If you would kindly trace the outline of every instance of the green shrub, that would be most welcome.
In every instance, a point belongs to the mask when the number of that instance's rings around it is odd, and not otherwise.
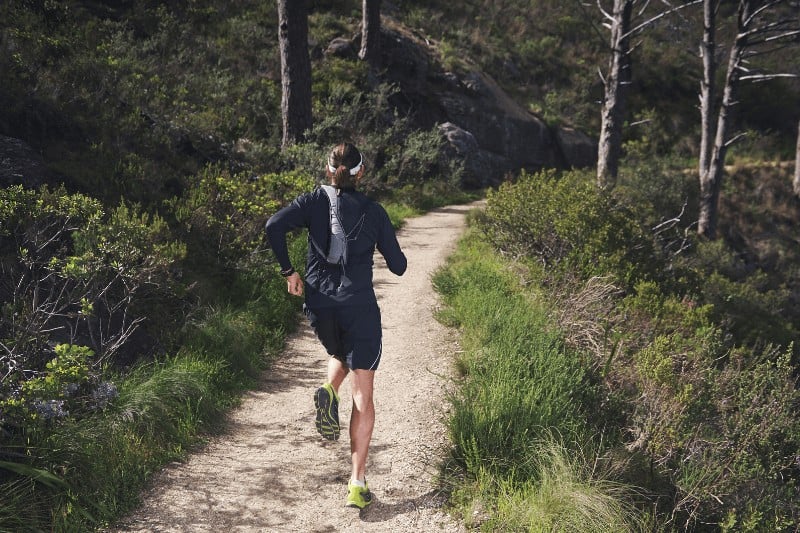
[[[645,451],[662,474],[671,480],[678,496],[673,507],[663,511],[681,516],[686,523],[708,521],[746,530],[745,523],[757,516],[760,524],[783,524],[778,531],[797,520],[799,509],[791,503],[797,468],[794,450],[800,449],[800,426],[791,413],[796,409],[800,398],[790,361],[792,349],[737,347],[717,324],[717,312],[712,305],[698,305],[695,301],[665,295],[654,282],[638,284],[635,294],[628,295],[620,307],[619,318],[626,324],[619,341],[622,347],[609,363],[605,377],[608,388],[626,395],[629,449]]]
[[[174,240],[162,218],[124,204],[106,213],[97,200],[60,189],[35,191],[12,187],[0,190],[0,253],[4,267],[4,282],[0,287],[0,336],[5,354],[2,360],[0,390],[0,429],[4,437],[0,452],[0,459],[7,463],[0,473],[1,492],[19,489],[21,495],[2,499],[0,515],[25,515],[21,528],[51,529],[59,524],[71,508],[81,520],[93,521],[92,494],[78,490],[81,479],[70,479],[73,466],[88,477],[88,469],[80,471],[73,455],[61,463],[57,455],[65,450],[55,435],[76,436],[75,427],[93,427],[108,416],[119,396],[120,380],[108,375],[110,368],[122,368],[153,351],[152,342],[134,335],[140,328],[155,332],[182,322],[173,312],[176,299],[173,265],[186,252],[182,244]],[[94,434],[81,447],[106,438]],[[91,463],[100,459],[90,454],[80,461]],[[76,501],[86,496],[84,504]]]
[[[142,303],[149,302],[148,312],[156,319],[156,310],[172,304],[168,303],[174,296],[174,272],[170,269],[185,253],[184,246],[173,239],[162,219],[140,211],[138,207],[122,205],[107,215],[96,200],[83,195],[67,194],[63,189],[31,191],[13,187],[0,191],[0,220],[3,229],[0,235],[0,253],[3,257],[6,282],[0,289],[0,333],[11,356],[4,360],[4,388],[8,391],[9,384],[25,380],[25,371],[40,371],[52,357],[50,346],[56,344],[85,344],[94,351],[93,364],[114,359],[140,325],[170,327],[171,322],[147,324]]]
[[[792,319],[793,299],[789,285],[777,281],[775,276],[745,263],[740,256],[723,241],[698,242],[694,251],[681,264],[681,268],[691,273],[692,278],[699,280],[693,288],[699,299],[713,305],[715,322],[721,324],[741,344],[752,346],[765,341],[785,346],[797,338],[798,330]]]
[[[653,264],[654,254],[651,241],[639,226],[631,213],[597,188],[588,173],[571,172],[559,175],[551,170],[535,174],[523,173],[517,182],[502,184],[498,190],[487,195],[488,205],[480,226],[495,247],[515,258],[538,261],[552,274],[576,274],[586,280],[593,275],[612,275],[622,282],[628,284],[648,276]]]
[[[264,242],[264,227],[270,216],[300,193],[312,190],[314,182],[310,176],[297,171],[275,174],[256,175],[241,173],[235,174],[212,165],[193,178],[191,186],[184,197],[173,199],[170,204],[187,242],[192,246],[192,261],[211,264],[219,263],[225,267],[232,267],[243,261]]]
[[[6,389],[7,396],[0,400],[0,419],[7,430],[31,438],[32,434],[48,430],[65,418],[79,419],[105,408],[116,398],[118,393],[116,385],[112,382],[102,380],[102,374],[90,366],[94,353],[86,347],[60,344],[54,347],[56,357],[47,363],[44,370],[21,382],[17,387],[11,386]]]

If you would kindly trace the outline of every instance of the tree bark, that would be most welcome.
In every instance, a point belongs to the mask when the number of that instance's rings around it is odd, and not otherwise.
[[[381,0],[362,0],[362,22],[361,45],[359,54],[359,58],[367,62],[371,71],[376,72],[380,67],[380,35],[381,25],[380,12]]]
[[[701,133],[699,157],[699,176],[707,175],[709,166],[711,141],[714,135],[713,127],[714,123],[712,116],[713,112],[716,87],[715,78],[717,68],[716,55],[716,12],[718,5],[718,0],[703,0],[704,20],[703,39],[700,49],[700,54],[703,61],[703,78],[701,82],[700,102],[701,120]]]
[[[708,158],[706,171],[700,173],[700,206],[698,222],[698,232],[701,236],[711,239],[716,238],[719,198],[724,172],[724,166],[728,143],[727,137],[732,109],[736,102],[735,97],[741,73],[742,58],[748,43],[748,35],[746,23],[750,18],[751,8],[751,0],[740,0],[737,18],[737,35],[731,48],[729,55],[721,105],[718,113],[713,145]]]
[[[793,189],[796,196],[800,197],[800,121],[798,121],[798,132],[796,148],[795,173],[794,171]]]
[[[627,87],[630,83],[631,75],[629,36],[632,10],[634,0],[614,0],[614,4],[611,25],[611,38],[610,42],[612,55],[607,76],[604,85],[604,100],[601,119],[601,130],[598,145],[598,155],[597,178],[598,186],[604,189],[614,188],[617,176],[622,142],[622,131],[625,109]]]
[[[308,19],[307,0],[278,0],[279,28],[279,40],[281,60],[282,98],[281,106],[283,127],[282,149],[284,149],[291,144],[303,141],[306,132],[312,128],[311,65],[308,50]]]

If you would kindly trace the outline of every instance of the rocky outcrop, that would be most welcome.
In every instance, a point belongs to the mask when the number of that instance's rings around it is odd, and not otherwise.
[[[473,134],[450,122],[439,125],[439,129],[446,141],[443,155],[449,159],[459,161],[463,168],[462,185],[467,188],[480,188],[494,183],[496,177],[503,177],[498,174],[498,169],[511,170],[507,158],[481,147]]]
[[[22,185],[27,188],[36,188],[44,184],[57,182],[56,176],[48,169],[43,159],[30,145],[19,139],[0,135],[0,187],[7,187],[13,185]]]
[[[567,127],[558,127],[555,131],[555,140],[561,155],[563,166],[570,168],[584,168],[596,165],[597,157],[597,143],[582,131]]]
[[[461,73],[443,71],[435,57],[435,44],[385,16],[381,41],[383,79],[397,86],[399,90],[389,102],[403,114],[408,114],[419,128],[428,129],[438,126],[446,142],[445,155],[460,160],[464,168],[463,186],[482,187],[498,184],[510,173],[523,169],[534,171],[544,168],[580,168],[594,165],[596,160],[596,142],[583,133],[570,128],[549,126],[537,116],[516,102],[488,75],[477,70]]]

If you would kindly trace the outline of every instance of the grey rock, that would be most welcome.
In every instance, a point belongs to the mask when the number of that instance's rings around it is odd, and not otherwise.
[[[0,187],[7,187],[13,185],[22,185],[27,188],[37,188],[44,184],[56,181],[56,175],[49,170],[43,158],[29,144],[19,139],[0,135]]]
[[[597,142],[581,131],[572,128],[564,127],[558,127],[555,134],[555,138],[564,160],[563,163],[568,168],[588,168],[596,165],[597,159]]]
[[[349,39],[341,37],[336,37],[328,45],[325,51],[325,55],[346,58],[354,58],[356,55],[356,51],[352,41]]]
[[[397,88],[397,93],[390,97],[389,103],[401,115],[409,117],[414,127],[425,130],[438,127],[446,142],[442,155],[463,167],[462,182],[464,186],[492,186],[500,183],[510,174],[524,169],[532,172],[545,168],[576,168],[593,165],[596,157],[596,146],[590,138],[581,132],[568,128],[551,128],[543,120],[514,100],[487,74],[476,69],[470,71],[444,70],[439,63],[439,55],[430,39],[406,27],[389,17],[384,17],[381,31],[382,79]]]

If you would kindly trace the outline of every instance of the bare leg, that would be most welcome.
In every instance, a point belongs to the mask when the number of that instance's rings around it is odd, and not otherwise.
[[[332,386],[337,395],[340,386],[348,374],[349,370],[340,360],[334,357],[329,357],[328,363],[327,376],[328,381]]]
[[[375,415],[373,396],[374,370],[354,369],[351,378],[353,402],[353,406],[349,431],[350,435],[352,466],[352,480],[365,480],[365,470],[369,446],[374,425]]]

